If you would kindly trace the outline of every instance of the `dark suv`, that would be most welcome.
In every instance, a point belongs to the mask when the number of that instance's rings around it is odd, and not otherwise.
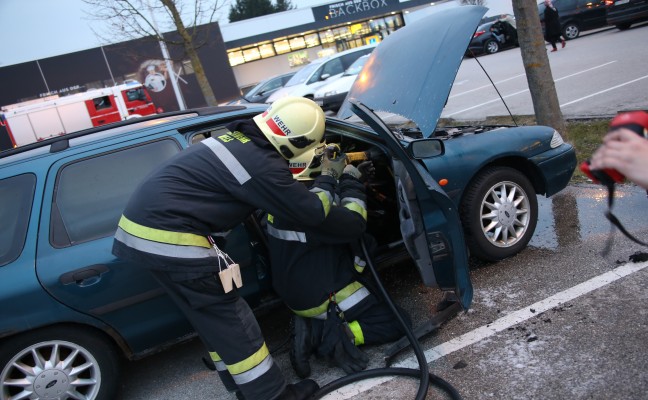
[[[577,38],[582,31],[590,30],[600,28],[607,26],[606,17],[606,0],[554,0],[553,3],[558,12],[564,38],[568,40]],[[544,15],[545,5],[542,1],[538,6],[538,10],[544,31]]]
[[[607,0],[606,3],[608,4],[607,13],[607,24],[616,26],[618,29],[623,30],[630,28],[631,25],[635,23],[648,20],[648,0]]]

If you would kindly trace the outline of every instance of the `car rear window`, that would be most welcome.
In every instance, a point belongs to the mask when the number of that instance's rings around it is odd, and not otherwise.
[[[88,158],[65,165],[58,174],[52,214],[50,224],[51,242],[54,247],[66,247],[91,240],[113,235],[122,212],[131,194],[142,179],[147,175],[160,163],[180,151],[180,145],[174,140],[166,139]]]
[[[3,226],[0,232],[0,266],[3,266],[15,260],[20,254],[24,246],[34,195],[36,182],[36,177],[32,174],[24,174],[0,180],[0,220]]]

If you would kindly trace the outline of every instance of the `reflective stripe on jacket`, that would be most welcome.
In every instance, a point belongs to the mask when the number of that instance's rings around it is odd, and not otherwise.
[[[288,221],[298,222],[305,226],[316,226],[322,224],[330,210],[336,183],[333,178],[326,176],[318,177],[315,182],[316,191],[310,191],[301,183],[293,179],[286,161],[267,140],[251,120],[233,122],[228,126],[229,132],[208,138],[182,151],[162,164],[143,181],[132,195],[123,213],[115,239],[114,253],[120,257],[141,259],[142,255],[129,255],[129,250],[146,253],[145,257],[165,257],[157,266],[146,260],[150,267],[171,270],[180,270],[186,266],[183,259],[213,263],[212,255],[205,237],[213,232],[225,232],[235,227],[257,209],[268,211]]]

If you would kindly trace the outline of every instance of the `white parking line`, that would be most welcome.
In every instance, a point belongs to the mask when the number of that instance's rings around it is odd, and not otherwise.
[[[459,93],[449,96],[449,98],[452,98],[461,96],[465,94],[471,93],[485,88],[491,88],[493,84],[487,84],[489,85],[484,85],[480,87],[463,92]],[[495,85],[511,80],[524,76],[526,75],[524,74],[521,74],[496,82],[495,81]],[[467,80],[465,80],[458,83],[461,84],[467,82]]]
[[[579,71],[574,73],[554,80],[554,82],[558,82],[565,79],[575,76],[600,68],[607,66],[613,63],[617,62],[617,60],[612,60],[612,61],[599,65],[593,67],[588,69]],[[481,107],[488,104],[501,101],[500,97],[486,102],[452,113],[448,114],[444,114],[443,117],[450,117],[457,114],[477,108]],[[529,91],[529,89],[525,89],[502,97],[504,99],[524,93]],[[473,91],[488,87],[492,87],[492,85],[486,85],[479,88],[471,90]],[[450,96],[450,98],[464,94],[470,92],[470,91],[466,91],[468,92],[463,92],[454,96]],[[596,95],[590,95],[590,97]],[[518,76],[512,77],[514,78]]]
[[[587,281],[509,314],[489,324],[476,329],[425,351],[425,356],[428,362],[432,362],[440,358],[478,342],[538,315],[559,305],[575,299],[648,267],[648,262],[630,263],[618,267],[613,270],[595,277]],[[324,399],[346,399],[366,391],[378,385],[393,380],[392,376],[365,380],[344,387],[327,395]],[[418,368],[417,359],[413,356],[393,366],[408,368]]]
[[[560,105],[561,108],[565,106],[573,104],[597,95],[625,86],[644,79],[648,78],[648,74],[644,76],[627,82],[626,82],[609,88],[589,95],[569,102]]]

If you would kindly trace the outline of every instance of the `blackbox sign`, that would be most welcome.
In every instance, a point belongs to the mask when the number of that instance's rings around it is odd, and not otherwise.
[[[361,18],[367,16],[372,16],[389,11],[399,4],[399,0],[347,0],[312,8],[313,14],[316,21],[327,20],[334,22],[341,19],[345,20]]]

